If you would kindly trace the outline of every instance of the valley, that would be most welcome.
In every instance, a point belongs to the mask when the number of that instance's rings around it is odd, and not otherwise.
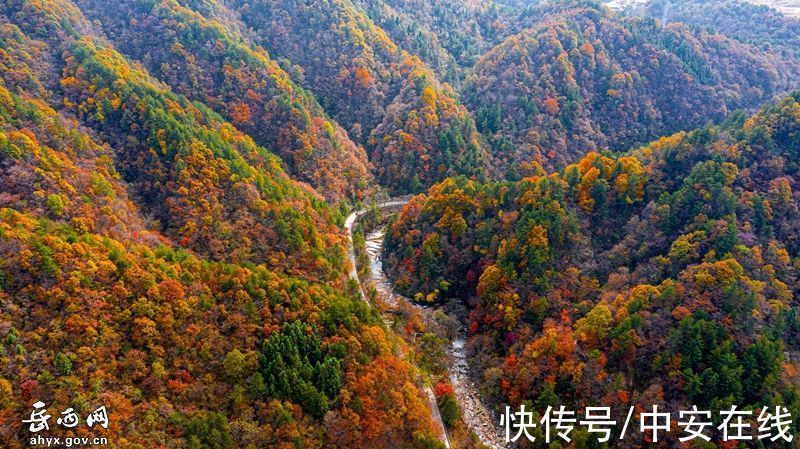
[[[719,414],[734,406],[747,415],[780,410],[796,418],[783,435],[797,435],[800,404],[800,5],[797,1],[683,0],[472,0],[445,2],[430,0],[0,0],[0,448],[23,449],[33,437],[106,438],[111,449],[496,449],[538,447],[549,431],[538,426],[517,445],[506,442],[499,412],[526,406],[536,421],[560,405],[583,416],[590,405],[620,410],[683,410],[695,405]],[[603,446],[586,427],[577,426],[559,447],[650,447],[654,434],[637,431]],[[732,447],[725,434],[712,429],[705,447]],[[110,420],[101,428],[82,421],[103,406]],[[658,440],[661,447],[683,446],[677,427]],[[772,448],[795,449],[796,442],[777,437]],[[60,425],[65,415],[80,417],[76,427]]]

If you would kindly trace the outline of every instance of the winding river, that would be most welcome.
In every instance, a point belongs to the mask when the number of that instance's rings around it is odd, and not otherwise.
[[[454,389],[454,393],[462,411],[462,418],[469,429],[475,433],[483,444],[493,449],[504,449],[510,447],[504,440],[498,421],[483,403],[476,386],[470,377],[467,359],[466,336],[464,330],[459,330],[459,334],[451,343],[447,351],[447,368],[449,377]],[[389,308],[394,309],[402,302],[410,303],[421,313],[431,315],[435,310],[417,305],[407,298],[395,291],[383,268],[382,251],[386,228],[380,227],[369,231],[366,237],[366,247],[370,265],[370,273],[367,281],[373,286]],[[364,285],[357,274],[355,254],[352,242],[352,229],[356,221],[369,210],[361,210],[353,213],[346,220],[345,227],[350,236],[350,258],[353,268],[349,276],[359,283],[363,300],[367,301]],[[436,402],[434,394],[430,386],[426,385],[425,390],[430,403],[434,419],[440,428],[441,440],[450,449],[450,442]],[[392,200],[377,204],[381,213],[388,213],[405,205],[408,200]]]

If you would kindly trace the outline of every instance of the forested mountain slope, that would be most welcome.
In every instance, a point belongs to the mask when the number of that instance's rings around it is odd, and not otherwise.
[[[326,110],[350,132],[351,139],[364,144],[374,165],[377,180],[393,193],[414,192],[448,176],[463,174],[480,179],[485,178],[489,162],[470,113],[466,110],[451,87],[438,81],[434,73],[426,67],[418,57],[400,49],[367,15],[348,0],[336,0],[328,2],[309,2],[289,0],[263,0],[253,1],[227,0],[231,6],[254,31],[264,46],[276,56],[286,58],[302,70],[306,86],[313,90]]]
[[[651,0],[637,10],[653,17],[668,21],[677,21],[713,29],[724,34],[746,42],[750,42],[763,48],[770,48],[790,54],[797,54],[800,43],[800,18],[788,16],[766,5],[759,5],[741,0],[685,0],[678,2],[666,2],[662,0]]]
[[[72,2],[7,0],[0,5],[0,300],[0,447],[26,448],[30,433],[19,417],[29,415],[31,403],[41,399],[51,410],[73,408],[83,417],[102,404],[110,411],[110,426],[103,431],[115,447],[228,447],[439,447],[413,366],[396,355],[397,340],[345,282],[347,267],[340,213],[307,186],[291,179],[282,169],[280,160],[203,103],[188,100],[119,52]],[[100,436],[84,425],[70,432],[75,436]]]
[[[733,404],[754,409],[773,402],[785,405],[795,414],[800,413],[800,385],[797,378],[800,327],[797,262],[800,251],[797,228],[800,200],[797,186],[800,134],[800,93],[794,93],[750,118],[739,113],[723,125],[665,137],[627,155],[608,157],[593,152],[554,175],[533,168],[531,176],[514,183],[481,184],[453,178],[412,199],[387,232],[386,263],[399,289],[423,302],[458,298],[470,306],[471,345],[487,397],[514,404],[530,401],[537,407],[601,403],[613,407],[661,405],[670,410],[696,406],[717,411]]]
[[[402,1],[358,0],[356,4],[401,47],[418,56],[445,81],[455,85],[459,84],[466,72],[480,56],[496,44],[496,36],[506,28],[504,20],[511,11],[503,5],[492,1],[474,0],[459,2],[439,2],[427,0]]]
[[[559,168],[593,150],[623,149],[671,132],[719,121],[735,109],[750,109],[794,86],[800,70],[796,56],[785,52],[786,47],[736,39],[675,23],[664,26],[656,21],[618,15],[591,1],[539,2],[522,5],[478,1],[458,4],[356,1],[300,2],[277,0],[241,1],[237,0],[132,2],[107,6],[104,2],[81,0],[77,5],[99,24],[126,56],[141,61],[150,72],[180,93],[209,105],[260,144],[280,155],[291,174],[314,185],[328,200],[361,199],[371,191],[370,163],[377,182],[393,193],[415,192],[449,176],[462,174],[480,181],[488,176],[517,179],[531,161]],[[442,77],[458,83],[460,93],[439,81]]]
[[[449,86],[440,84],[419,58],[402,50],[358,8],[348,2],[314,3],[309,5],[227,2],[162,1],[114,4],[84,0],[77,4],[91,19],[95,19],[124,54],[141,62],[159,79],[169,84],[175,91],[208,104],[260,144],[274,150],[285,162],[290,174],[309,182],[330,200],[364,199],[374,185],[368,166],[372,166],[378,182],[392,192],[418,191],[446,176],[464,174],[485,180],[490,164],[471,117]],[[340,34],[323,32],[334,25],[350,31]],[[294,22],[283,20],[282,7]],[[301,29],[305,31],[287,37],[285,33]],[[315,95],[325,107],[325,112],[316,102]],[[369,152],[370,163],[361,145]]]
[[[790,23],[757,9],[745,9],[753,21],[783,24],[776,33],[756,25],[746,37],[725,24],[739,5],[719,7],[719,30],[614,14],[595,2],[303,0],[0,0],[0,447],[25,448],[30,433],[20,420],[39,399],[52,411],[73,407],[83,416],[101,404],[111,409],[114,448],[441,448],[421,386],[435,378],[409,360],[430,362],[442,345],[431,331],[416,340],[421,315],[387,325],[350,282],[343,214],[389,194],[419,193],[389,227],[385,263],[398,289],[422,302],[462,301],[469,309],[470,346],[487,403],[637,405],[704,406],[783,404],[800,416],[798,316],[800,97],[785,94],[800,78]],[[451,394],[445,421],[467,442],[470,438]],[[753,115],[732,110],[753,108],[780,95],[785,98]],[[456,320],[431,313],[448,326],[443,335],[456,332]],[[407,345],[391,327],[410,336]],[[83,427],[75,435],[95,435]]]
[[[756,107],[775,95],[797,86],[800,72],[797,60],[707,31],[696,30],[679,23],[671,23],[664,27],[658,21],[634,17],[621,17],[589,2],[570,2],[565,5],[541,7],[532,26],[510,37],[484,55],[476,65],[462,92],[462,99],[475,114],[479,130],[490,139],[497,166],[513,168],[521,163],[536,161],[548,167],[563,167],[589,151],[606,149],[621,150],[669,133],[721,121],[733,110]]]
[[[205,18],[202,13],[180,5],[174,0],[159,2],[117,2],[110,4],[104,1],[83,0],[76,3],[89,18],[97,20],[120,51],[143,63],[154,76],[170,85],[175,91],[213,107],[259,144],[275,151],[286,163],[290,174],[309,183],[330,200],[363,199],[372,183],[366,153],[349,139],[348,135],[339,125],[328,118],[312,95],[297,85],[263,49],[254,45],[236,31],[241,28],[233,18],[227,17],[224,22]]]

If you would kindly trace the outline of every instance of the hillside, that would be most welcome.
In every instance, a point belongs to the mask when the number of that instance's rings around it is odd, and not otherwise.
[[[764,47],[776,47],[781,52],[796,54],[800,38],[800,19],[797,12],[793,15],[786,14],[775,8],[775,2],[757,6],[754,2],[734,0],[686,0],[670,4],[654,0],[643,5],[640,11],[663,21],[676,21],[713,29],[732,37]],[[740,25],[747,22],[746,28]]]
[[[418,56],[445,81],[455,85],[460,84],[468,68],[484,53],[493,46],[505,27],[503,23],[513,9],[491,1],[439,2],[426,0],[408,1],[395,1],[362,0],[355,3],[402,48]]]
[[[374,165],[377,180],[393,193],[415,192],[449,176],[463,175],[485,180],[489,162],[470,113],[460,104],[457,94],[450,86],[440,83],[433,72],[426,67],[418,57],[401,49],[367,15],[348,0],[314,3],[290,0],[267,0],[251,1],[229,0],[232,7],[255,32],[261,44],[275,55],[289,60],[302,71],[306,86],[313,90],[324,107],[350,134],[355,141],[364,144]]]
[[[614,407],[659,403],[671,410],[697,405],[714,411],[732,403],[756,409],[767,398],[800,413],[796,373],[800,348],[797,293],[798,219],[800,197],[795,187],[800,136],[800,93],[795,93],[753,116],[735,115],[723,125],[665,137],[628,154],[610,157],[592,153],[554,175],[539,170],[523,181],[481,185],[461,178],[449,180],[412,199],[387,231],[386,263],[398,289],[422,302],[445,302],[449,297],[468,304],[473,362],[487,396],[500,403],[532,402],[536,406],[602,403]]]
[[[107,447],[173,449],[505,449],[498,411],[523,404],[539,416],[548,407],[610,406],[615,410],[667,410],[784,407],[795,417],[790,431],[797,436],[800,411],[800,192],[800,54],[796,19],[769,8],[733,0],[648,1],[619,11],[593,0],[130,0],[0,0],[0,449],[39,446],[31,437],[108,437]],[[576,428],[569,447],[651,447],[648,437],[637,431],[623,442],[597,446],[585,428]],[[89,426],[87,415],[102,405],[108,408],[109,426]],[[50,428],[32,427],[37,400],[46,404]],[[57,421],[69,407],[81,418],[76,428]],[[679,448],[677,430],[656,446]],[[707,447],[733,447],[715,436]],[[796,447],[752,442],[741,447]]]
[[[475,114],[478,129],[489,139],[497,165],[515,173],[521,164],[534,160],[548,167],[563,167],[589,151],[622,150],[670,133],[722,121],[732,110],[754,108],[775,95],[796,86],[799,65],[796,59],[779,57],[765,50],[707,31],[695,30],[677,22],[662,28],[655,20],[622,17],[593,5],[584,6],[575,1],[572,6],[547,7],[540,10],[536,23],[532,27],[510,37],[484,55],[477,63],[462,92],[463,101]]]
[[[310,447],[438,447],[428,403],[420,391],[416,369],[396,351],[399,341],[345,281],[348,270],[341,214],[310,188],[285,174],[280,160],[203,103],[187,99],[118,51],[72,2],[3,2],[0,30],[0,258],[0,447],[27,448],[29,429],[18,417],[27,416],[32,403],[41,399],[51,410],[73,408],[84,417],[101,404],[108,408],[112,423],[100,432],[116,447]],[[91,428],[79,426],[69,436],[99,436]]]
[[[311,94],[296,84],[284,70],[261,48],[254,45],[237,32],[243,26],[229,18],[224,22],[206,18],[200,13],[171,1],[140,5],[84,0],[75,2],[89,18],[97,20],[120,51],[145,65],[151,74],[167,84],[176,92],[209,105],[254,139],[257,144],[273,150],[283,159],[291,175],[310,184],[332,201],[364,199],[372,183],[366,153],[349,139],[348,135],[337,123],[330,120]]]

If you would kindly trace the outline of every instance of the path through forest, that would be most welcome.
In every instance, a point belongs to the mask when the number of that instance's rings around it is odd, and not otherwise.
[[[358,284],[362,300],[369,303],[365,291],[364,286],[359,277],[357,267],[357,263],[353,241],[353,228],[357,219],[369,212],[369,209],[363,209],[354,212],[349,215],[345,222],[345,228],[350,238],[349,247],[349,257],[351,265],[351,269],[349,273],[350,278],[355,280]],[[432,417],[439,427],[439,437],[448,449],[451,448],[445,425],[441,417],[441,414],[432,387],[426,383],[424,386],[424,390],[431,409]],[[392,208],[399,208],[406,204],[408,200],[391,200],[378,204],[378,209],[382,211]]]
[[[462,416],[468,428],[477,434],[483,444],[493,449],[503,449],[509,447],[502,437],[497,421],[482,401],[476,386],[469,376],[466,346],[466,335],[461,331],[460,335],[452,341],[447,351],[449,377],[457,400],[462,411]],[[370,231],[366,237],[366,247],[370,265],[370,282],[387,305],[391,308],[395,308],[403,301],[413,304],[409,299],[397,293],[383,270],[382,251],[386,228],[380,227]],[[348,217],[345,226],[351,236],[350,259],[354,267],[351,271],[351,278],[356,280],[361,288],[362,298],[367,301],[363,285],[355,268],[355,254],[352,242],[352,229],[357,219],[367,213],[367,209],[355,212]],[[439,413],[434,394],[430,386],[426,386],[426,393],[429,397],[434,415],[442,430],[443,442],[450,447],[443,421]],[[408,201],[404,200],[393,200],[378,204],[378,209],[384,212],[401,207]],[[421,313],[433,314],[433,309],[414,305]]]

